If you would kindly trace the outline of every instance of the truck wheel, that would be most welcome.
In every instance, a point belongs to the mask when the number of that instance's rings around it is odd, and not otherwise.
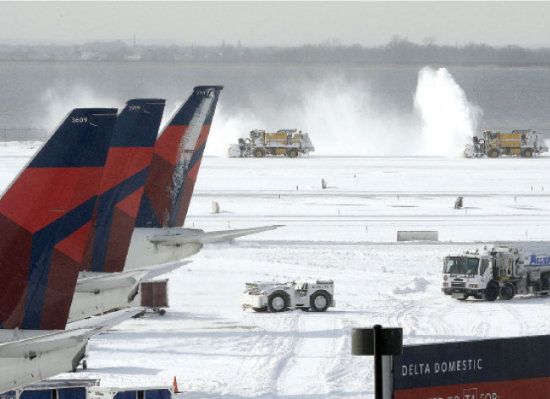
[[[499,292],[499,288],[498,284],[494,281],[490,281],[487,285],[486,289],[485,290],[485,299],[488,301],[494,301],[497,299]]]
[[[329,296],[326,292],[322,291],[317,291],[319,292],[316,292],[311,296],[310,301],[311,310],[315,312],[323,312],[327,310],[330,304],[330,300]]]
[[[298,151],[296,149],[292,149],[288,151],[288,155],[290,158],[294,158],[298,157]]]
[[[497,158],[499,155],[499,153],[497,149],[491,148],[487,153],[488,157],[493,158]]]
[[[281,291],[277,291],[273,293],[268,297],[268,307],[270,312],[282,312],[288,310],[289,303],[288,296],[285,292]]]
[[[263,307],[259,308],[252,307],[253,311],[261,313],[263,312],[267,312],[268,308],[267,307]]]
[[[504,284],[504,285],[500,290],[500,298],[506,300],[510,300],[514,297],[515,293],[515,290],[514,285],[508,282]]]
[[[527,158],[531,158],[533,155],[533,150],[529,148],[523,150],[521,156]]]
[[[255,149],[253,152],[254,157],[259,158],[264,157],[264,155],[265,155],[263,150],[261,149]]]

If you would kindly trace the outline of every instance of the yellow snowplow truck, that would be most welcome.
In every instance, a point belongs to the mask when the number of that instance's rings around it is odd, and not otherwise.
[[[500,131],[484,130],[481,137],[473,136],[473,143],[465,147],[464,156],[469,158],[486,156],[492,158],[496,158],[502,155],[517,156],[528,158],[549,151],[545,143],[542,133],[529,130],[514,130],[509,133],[501,133]]]
[[[229,157],[249,157],[251,156],[259,158],[268,155],[282,155],[294,158],[301,154],[307,154],[315,150],[312,144],[308,134],[294,129],[283,129],[273,133],[266,133],[265,130],[252,130],[247,139],[239,138],[238,144],[232,144],[229,149],[228,153]]]

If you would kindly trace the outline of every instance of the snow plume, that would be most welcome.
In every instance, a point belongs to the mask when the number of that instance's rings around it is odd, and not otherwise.
[[[416,150],[416,144],[414,139],[415,121],[411,116],[397,110],[390,104],[386,104],[375,96],[370,87],[362,86],[358,83],[349,82],[342,78],[337,78],[317,83],[300,91],[302,105],[299,109],[303,114],[301,118],[296,118],[296,125],[309,132],[317,153],[347,155],[401,155],[414,154]]]
[[[263,93],[252,93],[254,108],[242,108],[229,114],[223,106],[223,97],[218,105],[206,151],[210,155],[226,154],[230,143],[236,143],[239,137],[248,137],[249,131],[255,129],[263,129],[269,132],[274,132],[278,130],[295,128],[308,133],[316,149],[313,154],[324,155],[408,155],[415,145],[410,133],[411,127],[416,122],[411,114],[407,116],[392,109],[391,104],[383,104],[373,96],[369,87],[362,86],[361,82],[351,82],[343,77],[333,77],[320,81],[309,80],[287,83],[279,86],[275,92]],[[415,130],[421,129],[419,124]]]
[[[416,91],[401,93],[405,101],[397,104],[383,98],[365,80],[355,80],[345,76],[336,74],[315,79],[310,78],[284,82],[269,90],[248,91],[242,95],[251,99],[247,105],[228,104],[229,109],[223,106],[223,92],[217,108],[205,154],[225,156],[230,143],[237,143],[238,137],[247,138],[251,129],[263,129],[271,133],[281,129],[296,128],[308,133],[315,148],[313,155],[365,155],[374,156],[455,155],[461,153],[465,144],[469,143],[476,127],[476,121],[481,113],[480,109],[468,101],[464,92],[445,68],[435,70],[428,67],[419,70]]]
[[[123,109],[125,101],[117,101],[116,99],[107,97],[100,95],[87,85],[81,84],[74,84],[69,87],[65,84],[59,83],[54,86],[49,88],[41,95],[40,100],[44,107],[44,115],[40,115],[38,119],[40,128],[46,128],[53,133],[54,129],[58,126],[72,109],[77,108],[87,108],[96,107],[107,108],[111,107]]]
[[[457,155],[461,153],[465,144],[470,143],[477,127],[477,122],[482,113],[481,109],[468,101],[463,89],[457,84],[450,73],[444,67],[437,70],[425,66],[419,73],[417,88],[414,98],[414,107],[422,121],[422,133],[424,144],[423,152],[427,155]]]
[[[217,105],[212,124],[211,129],[205,150],[205,155],[227,156],[230,144],[236,144],[240,137],[244,138],[248,136],[250,130],[257,129],[263,129],[264,124],[258,119],[253,111],[249,109],[243,109],[236,112],[227,110],[222,103],[223,98]]]

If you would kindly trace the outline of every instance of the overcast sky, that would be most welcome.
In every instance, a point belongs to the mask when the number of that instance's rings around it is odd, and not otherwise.
[[[497,46],[516,45],[528,47],[550,47],[550,2],[450,2],[318,2],[314,1],[296,2],[291,1],[277,2],[260,1],[248,2],[217,2],[195,1],[167,2],[136,2],[132,1],[112,2],[0,2],[0,43],[80,43],[96,40],[104,41],[121,40],[131,43],[135,35],[138,44],[162,43],[169,44],[220,45],[224,40],[226,44],[236,44],[240,41],[243,46],[298,46],[304,44],[319,44],[328,40],[345,45],[358,44],[365,46],[384,45],[397,36],[416,43],[456,44],[481,43]]]

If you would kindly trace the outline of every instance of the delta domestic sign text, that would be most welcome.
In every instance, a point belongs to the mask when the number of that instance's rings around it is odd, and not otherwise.
[[[410,346],[403,347],[403,356],[393,356],[393,386],[395,399],[515,399],[520,398],[547,399],[550,391],[550,336],[535,336],[528,337]]]

